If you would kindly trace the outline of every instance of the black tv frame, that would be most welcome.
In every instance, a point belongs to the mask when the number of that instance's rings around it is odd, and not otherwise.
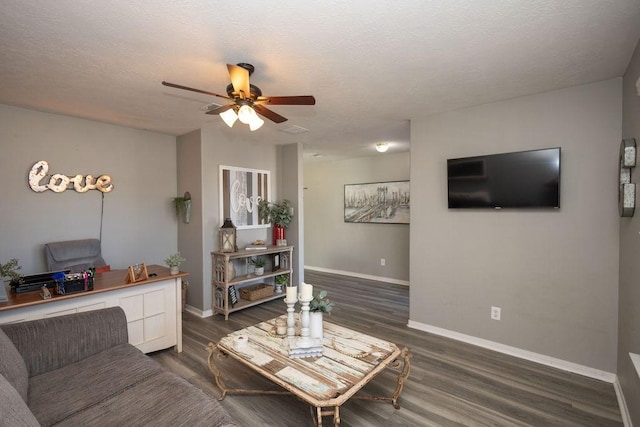
[[[561,147],[548,148],[448,159],[447,163],[447,197],[449,209],[560,209],[561,168]],[[549,153],[553,153],[551,159],[547,158]],[[533,189],[524,185],[534,185]],[[552,162],[558,165],[549,166]],[[547,182],[543,182],[546,175]]]

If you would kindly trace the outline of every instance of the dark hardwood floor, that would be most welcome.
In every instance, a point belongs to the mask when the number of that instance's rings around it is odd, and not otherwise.
[[[341,409],[341,426],[621,426],[622,422],[613,385],[428,333],[408,328],[409,287],[330,274],[306,271],[304,280],[318,289],[326,289],[335,304],[333,313],[327,320],[410,348],[413,355],[411,375],[399,400],[402,409],[395,410],[390,403],[362,400],[349,400]],[[206,345],[233,331],[286,313],[281,299],[231,314],[228,321],[218,315],[204,320],[185,312],[183,319],[183,351],[180,355],[172,349],[154,353],[152,358],[216,398],[219,394],[206,365]],[[240,426],[312,426],[309,405],[290,396],[238,396],[230,395],[221,402]],[[221,362],[228,387],[278,390],[276,386],[231,359]],[[384,372],[363,389],[363,393],[387,395],[394,389],[395,378],[391,372]],[[324,425],[332,425],[327,417]]]

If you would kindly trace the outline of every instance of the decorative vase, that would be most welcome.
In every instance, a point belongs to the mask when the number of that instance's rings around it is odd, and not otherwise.
[[[255,267],[254,273],[259,276],[264,274],[264,267]]]
[[[316,312],[309,312],[310,317],[309,326],[310,333],[309,334],[311,338],[323,340],[323,312],[318,311]]]
[[[177,275],[179,272],[179,267],[177,266],[171,266],[170,269],[170,274],[173,275]]]
[[[275,286],[275,292],[278,293],[282,293],[283,291],[283,285],[278,283],[276,283]]]
[[[182,210],[183,221],[185,224],[189,224],[190,222],[192,205],[192,201],[190,200],[185,200],[184,203],[183,212]]]
[[[277,241],[280,240],[284,240],[285,238],[285,228],[279,225],[275,224],[273,226],[273,245],[277,245]]]

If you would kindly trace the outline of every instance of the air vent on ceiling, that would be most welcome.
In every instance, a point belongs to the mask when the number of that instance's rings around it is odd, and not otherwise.
[[[220,107],[222,106],[219,104],[214,103],[210,103],[210,104],[205,105],[200,108],[201,110],[206,112]]]
[[[310,130],[300,126],[294,125],[289,125],[289,126],[281,128],[280,130],[287,133],[292,134],[297,134],[307,132]]]

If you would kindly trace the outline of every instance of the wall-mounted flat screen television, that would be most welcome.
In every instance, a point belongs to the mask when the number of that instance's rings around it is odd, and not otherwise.
[[[448,208],[560,208],[560,172],[561,148],[544,149],[452,159],[447,159],[448,187]]]

